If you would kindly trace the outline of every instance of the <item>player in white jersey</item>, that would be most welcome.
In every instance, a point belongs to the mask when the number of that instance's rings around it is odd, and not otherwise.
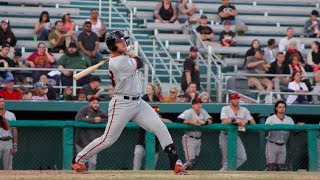
[[[286,158],[286,143],[289,137],[289,131],[270,131],[267,137],[266,149],[265,150],[267,166],[267,171],[282,171],[286,170],[285,164]],[[286,104],[284,100],[280,100],[275,103],[275,109],[274,107],[275,114],[268,117],[265,123],[270,125],[275,124],[294,124],[294,122],[291,117],[285,115],[286,108]]]
[[[200,131],[186,131],[182,138],[183,149],[184,149],[186,161],[185,166],[187,170],[193,168],[197,163],[201,148],[201,138],[202,132]],[[192,108],[184,111],[183,113],[178,116],[177,120],[182,123],[197,126],[212,124],[212,117],[208,114],[206,110],[202,108],[202,102],[200,98],[194,98],[192,101]]]
[[[115,31],[110,33],[106,41],[108,47],[111,52],[109,63],[109,70],[112,84],[114,88],[114,95],[109,103],[108,116],[108,122],[106,126],[104,134],[100,137],[94,140],[81,151],[77,155],[73,160],[72,167],[77,173],[85,173],[87,172],[85,164],[92,156],[109,147],[118,139],[129,120],[131,120],[139,125],[146,130],[155,134],[159,140],[161,146],[164,150],[170,160],[170,165],[176,175],[186,174],[186,171],[181,161],[180,161],[171,136],[168,130],[157,114],[150,105],[139,97],[140,88],[139,87],[140,82],[136,73],[136,70],[142,68],[144,62],[132,52],[126,53],[127,49],[127,44],[126,40],[127,38],[122,31]]]
[[[222,122],[222,124],[235,124],[239,127],[239,131],[243,131],[246,124],[251,123],[251,124],[255,124],[255,122],[253,118],[247,108],[239,106],[239,102],[240,96],[238,93],[234,93],[230,95],[230,104],[229,106],[225,106],[222,108],[220,117]],[[222,131],[220,134],[219,139],[219,143],[222,154],[222,168],[219,170],[222,171],[228,170],[228,137],[227,132]],[[243,164],[247,159],[246,152],[243,144],[239,136],[237,136],[237,168]]]

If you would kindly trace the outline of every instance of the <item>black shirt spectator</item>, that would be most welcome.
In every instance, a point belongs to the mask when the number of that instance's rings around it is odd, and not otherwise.
[[[207,26],[198,26],[196,29],[196,31],[200,34],[204,34],[209,35],[213,33],[213,31],[211,27]],[[204,41],[211,41],[211,39],[201,39]]]
[[[181,88],[183,92],[185,92],[188,86],[191,82],[194,82],[196,84],[197,88],[197,90],[200,90],[200,81],[199,68],[198,68],[196,63],[195,60],[197,57],[197,53],[198,51],[196,47],[191,47],[189,52],[189,56],[186,59],[183,64],[183,70],[181,82]]]
[[[230,12],[234,10],[236,10],[235,6],[228,3],[226,5],[222,4],[218,9],[218,14],[221,12]],[[235,16],[221,17],[219,14],[221,21],[222,22],[226,20],[230,20],[231,21],[235,20]]]
[[[7,43],[8,44],[12,47],[14,47],[16,44],[17,40],[14,34],[11,29],[9,20],[8,19],[4,19],[1,21],[0,34],[0,45]]]

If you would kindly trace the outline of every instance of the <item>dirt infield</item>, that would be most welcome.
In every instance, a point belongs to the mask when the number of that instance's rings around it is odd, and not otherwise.
[[[302,179],[315,179],[313,180],[320,179],[320,172],[264,172],[250,171],[228,172],[206,171],[189,171],[190,175],[180,176],[175,176],[172,171],[116,171],[112,170],[108,171],[91,171],[87,174],[74,174],[73,171],[22,171],[18,170],[16,171],[0,171],[0,179],[52,179],[78,179],[76,180],[85,179],[135,179],[139,180],[146,179],[150,180],[159,179],[199,179],[203,180],[208,179],[291,179],[289,180],[297,179],[301,180]]]

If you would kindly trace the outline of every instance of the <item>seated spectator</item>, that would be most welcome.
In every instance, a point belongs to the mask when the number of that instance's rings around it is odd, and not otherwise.
[[[276,52],[275,54],[276,43],[275,39],[269,39],[267,43],[268,45],[268,46],[264,48],[264,51],[265,53],[263,57],[267,62],[269,64],[270,64],[276,60]]]
[[[314,76],[314,77],[316,84],[313,89],[312,92],[312,93],[316,93],[319,94],[319,95],[312,95],[312,103],[315,104],[320,104],[320,76],[320,72],[319,71],[315,73]]]
[[[38,82],[34,84],[34,89],[33,89],[28,93],[26,98],[29,100],[36,101],[48,101],[48,99],[46,94],[48,91],[48,90],[47,86],[39,82]]]
[[[191,6],[192,7],[188,7],[188,0],[179,0],[176,6],[177,6],[177,20],[182,24],[190,24],[191,17],[196,11],[196,6],[193,2]]]
[[[264,52],[263,50],[258,50],[257,52],[256,50],[255,56],[249,56],[247,59],[247,63],[246,65],[248,74],[265,74],[269,66],[263,58]],[[265,91],[269,92],[272,90],[273,86],[273,85],[272,81],[265,77],[259,77],[249,76],[248,79],[248,86],[252,88],[254,87],[255,88],[262,92],[266,92]]]
[[[68,86],[64,88],[63,95],[63,100],[68,101],[72,101],[76,99],[72,94],[72,90],[73,91],[71,87]]]
[[[173,23],[177,24],[180,22],[176,19],[177,17],[177,11],[175,7],[172,3],[171,0],[162,0],[162,1],[157,3],[156,7],[154,10],[154,18],[156,23]]]
[[[99,89],[100,83],[101,85],[101,80],[99,76],[92,76],[90,79],[89,84],[87,84],[82,87],[82,90],[85,94],[88,101],[92,96],[97,97],[101,96],[100,95],[104,90],[103,88]]]
[[[270,67],[267,72],[269,74],[290,74],[290,71],[289,66],[283,63],[284,61],[284,56],[283,52],[278,52],[277,57],[276,55],[276,60],[270,64]],[[287,86],[289,82],[289,77],[283,76],[278,76],[280,75],[273,77],[272,80],[274,84],[274,87],[275,91],[280,92],[280,86]],[[277,94],[277,99],[281,99],[281,98],[280,94]]]
[[[114,87],[112,85],[108,85],[107,87],[108,91],[108,94],[105,98],[106,101],[110,101],[112,99],[113,95]]]
[[[159,83],[155,83],[156,89],[155,94],[159,99],[160,101],[164,101],[164,97],[162,93],[162,88],[160,84]]]
[[[105,23],[102,19],[98,18],[99,17],[99,13],[97,9],[91,9],[90,14],[90,18],[85,21],[87,21],[91,22],[92,26],[92,31],[96,33],[99,39],[99,42],[105,42],[107,32],[106,28]]]
[[[318,41],[314,41],[311,45],[311,47],[312,51],[309,52],[307,57],[307,61],[308,65],[312,66],[313,72],[320,71],[320,43]]]
[[[62,86],[72,86],[73,82],[73,72],[67,71],[63,69],[85,69],[92,65],[91,64],[90,60],[82,53],[80,53],[77,47],[76,43],[72,42],[67,49],[66,53],[63,54],[59,59],[57,63],[59,70],[60,68],[61,73],[60,77]],[[78,86],[82,86],[89,83],[89,81],[92,76],[91,74],[88,75],[78,80],[77,83]]]
[[[189,84],[189,85],[185,93],[185,98],[186,98],[185,102],[191,102],[192,100],[193,99],[197,97],[198,97],[197,88],[196,83],[192,82],[190,83]]]
[[[159,102],[160,100],[155,94],[156,90],[156,86],[155,86],[152,84],[148,84],[146,87],[146,94],[143,95],[142,99],[148,102]]]
[[[16,89],[21,92],[22,96],[22,100],[27,100],[27,95],[29,91],[27,88],[22,85],[21,85]]]
[[[290,61],[291,63],[289,64],[290,74],[291,74],[296,71],[299,71],[301,76],[302,76],[302,80],[304,80],[308,77],[307,76],[306,72],[303,66],[301,65],[302,63],[301,57],[297,54],[294,54],[290,56]]]
[[[10,52],[14,52],[14,46],[16,45],[17,41],[17,40],[10,26],[10,23],[8,19],[4,19],[1,21],[0,34],[0,45],[7,44],[11,45],[10,46]]]
[[[25,78],[29,76],[31,76],[30,73],[30,71],[26,70],[14,70],[13,72],[12,70],[13,77],[14,75],[15,83],[22,84],[24,79]],[[22,68],[25,69],[29,67],[24,63],[26,62],[22,61],[21,56],[22,58],[22,53],[19,51],[15,51],[13,59],[12,59],[15,65],[14,67],[18,68]]]
[[[308,88],[304,82],[301,82],[301,73],[298,71],[294,71],[291,76],[291,81],[288,85],[288,89],[290,89],[297,93],[305,93],[309,91]],[[308,104],[308,103],[307,99],[305,95],[299,95],[293,94],[295,95],[288,95],[286,103],[289,104]]]
[[[220,41],[222,46],[236,46],[235,35],[235,33],[234,32],[230,30],[231,26],[231,22],[228,20],[227,19],[224,23],[224,29],[220,34]]]
[[[77,97],[77,101],[81,101],[79,102],[83,101],[86,101],[86,95],[84,91],[80,90],[78,93]]]
[[[210,98],[209,93],[208,93],[204,91],[205,92],[200,93],[198,97],[199,98],[201,99],[201,102],[205,103],[209,103],[210,102]]]
[[[288,27],[286,33],[286,37],[281,39],[279,43],[279,44],[278,48],[279,52],[284,52],[288,50],[289,46],[289,40],[291,40],[292,39],[296,41],[296,49],[299,51],[301,51],[301,47],[300,40],[296,38],[294,38],[294,29],[292,27]]]
[[[183,71],[181,79],[181,88],[184,93],[188,87],[188,85],[192,82],[196,83],[196,89],[199,90],[200,90],[200,75],[199,68],[196,62],[195,61],[197,57],[198,50],[196,47],[192,46],[189,51],[188,57],[185,60],[183,64]]]
[[[43,42],[39,42],[37,48],[37,52],[30,54],[26,61],[26,64],[30,66],[32,68],[53,68],[53,65],[55,61],[53,54],[49,53],[45,43]],[[41,75],[46,74],[49,72],[47,71],[33,71],[33,80],[34,82],[38,82]],[[57,75],[55,78],[55,79],[57,83],[59,78]]]
[[[51,84],[50,85],[48,79],[47,75],[41,75],[39,79],[39,82],[46,86],[47,86],[48,91],[47,91],[46,95],[47,95],[48,100],[56,100],[56,91]]]
[[[178,91],[177,87],[171,87],[169,90],[169,96],[164,99],[164,102],[178,102]]]
[[[293,54],[297,54],[300,58],[302,64],[305,64],[303,57],[301,53],[297,48],[297,41],[294,39],[293,39],[289,41],[288,45],[289,45],[286,53],[285,54],[285,59],[284,63],[286,64],[290,64],[291,63],[291,59],[290,58]]]
[[[218,14],[221,20],[221,22],[223,25],[226,20],[230,21],[232,25],[235,25],[236,23],[236,17],[238,13],[238,12],[235,6],[230,4],[229,1],[230,0],[221,0],[221,5],[218,9]]]
[[[38,36],[37,39],[39,39],[41,41],[47,41],[52,27],[51,24],[49,14],[47,11],[42,11],[40,15],[38,23],[37,21],[34,28],[34,34]]]
[[[186,94],[182,92],[182,94],[181,92],[178,96],[178,102],[182,103],[186,103],[188,99],[187,100]]]
[[[196,30],[200,35],[201,40],[203,41],[205,45],[218,46],[220,46],[220,43],[215,43],[214,40],[214,34],[212,28],[207,25],[208,20],[206,15],[201,15],[199,22],[199,25],[196,29]]]
[[[14,86],[14,79],[12,77],[8,77],[4,79],[5,88],[0,90],[0,96],[4,97],[4,99],[9,100],[22,100],[22,95],[20,91],[14,89],[13,84]]]
[[[319,38],[320,36],[320,20],[317,19],[319,15],[318,11],[316,10],[312,10],[310,15],[310,19],[307,20],[304,25],[304,29],[308,36],[314,38]]]
[[[8,44],[3,44],[2,47],[2,51],[0,53],[0,67],[6,68],[11,67],[15,67],[15,64],[13,60],[8,57],[8,56],[10,49],[10,45]],[[13,75],[10,70],[6,70],[4,71],[0,71],[0,75],[2,79],[6,79],[4,78],[9,77],[13,78]]]
[[[56,21],[55,24],[55,29],[54,31],[50,33],[48,38],[50,42],[51,47],[51,51],[54,53],[64,53],[66,49],[66,47],[68,47],[70,43],[71,42],[76,40],[76,37],[74,31],[69,30],[71,31],[65,32],[63,29],[63,23],[60,21]]]
[[[94,65],[98,63],[103,59],[102,55],[99,51],[98,53],[99,47],[99,39],[96,33],[92,31],[92,25],[90,21],[86,21],[83,26],[84,31],[81,32],[78,36],[78,45],[81,51],[82,52],[91,60],[91,64]]]
[[[251,44],[251,48],[247,50],[246,54],[245,55],[245,60],[243,65],[245,65],[247,60],[247,57],[252,56],[254,56],[256,52],[256,51],[261,49],[260,42],[258,39],[254,39]]]
[[[62,27],[65,32],[69,32],[68,31],[72,32],[73,31],[74,33],[75,29],[75,25],[76,26],[75,22],[71,20],[70,15],[70,13],[68,12],[64,12],[63,16],[62,17],[62,21],[61,19],[63,26],[64,27]]]

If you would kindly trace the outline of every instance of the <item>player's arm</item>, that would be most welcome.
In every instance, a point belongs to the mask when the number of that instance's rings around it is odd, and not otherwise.
[[[84,108],[80,109],[80,110],[76,115],[75,119],[76,121],[89,122],[93,123],[93,122],[96,120],[92,117],[87,116],[88,112],[87,114],[87,110],[85,106]]]
[[[7,122],[6,118],[4,118],[1,114],[0,116],[0,123],[2,128],[7,131],[8,129],[9,131],[10,127],[8,121]]]
[[[106,111],[102,110],[101,111],[101,122],[107,122],[108,120],[108,113]]]
[[[138,69],[142,68],[144,64],[142,59],[139,57],[136,56],[131,58],[134,59],[136,64],[136,69]]]

